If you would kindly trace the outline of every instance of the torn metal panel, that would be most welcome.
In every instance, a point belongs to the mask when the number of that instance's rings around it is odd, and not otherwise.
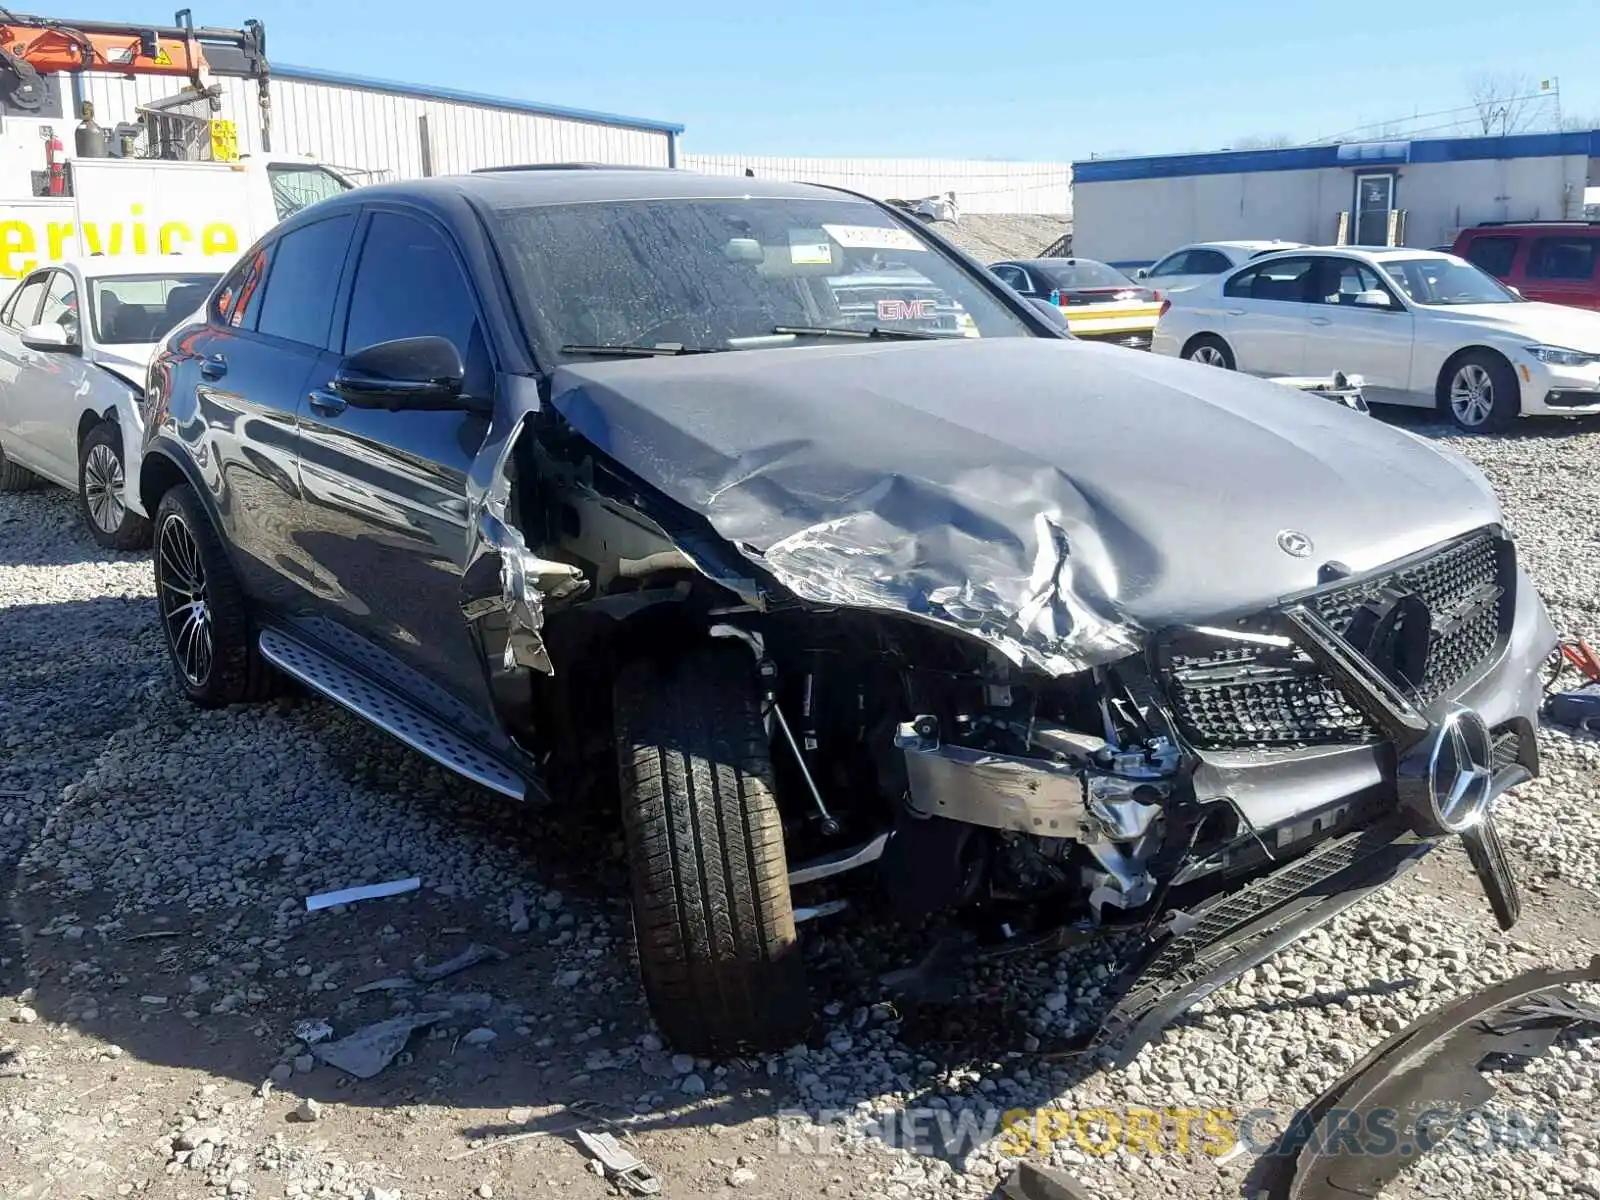
[[[1498,519],[1498,506],[1486,484],[1421,442],[1333,405],[1307,405],[1281,387],[1229,373],[1200,374],[1181,362],[1055,339],[954,339],[946,341],[790,348],[564,366],[554,374],[550,403],[584,439],[642,482],[701,518],[752,564],[803,601],[903,614],[970,634],[1017,663],[1058,677],[1115,660],[1138,648],[1148,630],[1244,611],[1318,584],[1318,564],[1336,559],[1358,573]],[[1316,549],[1311,557],[1293,558],[1276,543],[1285,527],[1300,531]]]
[[[1577,1022],[1600,1026],[1600,1009],[1577,1001],[1562,989],[1576,983],[1600,983],[1599,955],[1585,968],[1564,971],[1543,969],[1527,972],[1428,1014],[1375,1048],[1298,1117],[1265,1158],[1267,1194],[1274,1200],[1331,1200],[1377,1196],[1411,1163],[1452,1132],[1444,1116],[1473,1110],[1495,1094],[1479,1068],[1491,1056],[1530,1058],[1547,1052],[1562,1031]],[[1374,1115],[1384,1116],[1398,1137],[1381,1139],[1381,1149],[1368,1144],[1381,1130],[1373,1121]]]
[[[578,567],[542,558],[529,549],[521,533],[511,522],[508,509],[515,473],[512,454],[532,417],[525,413],[502,439],[492,441],[485,454],[493,464],[492,475],[469,489],[470,537],[460,605],[469,623],[483,635],[483,622],[494,614],[503,617],[499,667],[506,672],[524,666],[549,675],[555,672],[543,636],[547,605],[580,596],[591,586]]]

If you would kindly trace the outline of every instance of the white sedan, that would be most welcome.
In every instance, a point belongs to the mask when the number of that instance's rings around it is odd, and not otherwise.
[[[1600,312],[1527,301],[1473,265],[1453,255],[1425,250],[1330,247],[1271,254],[1199,287],[1176,294],[1160,320],[1152,347],[1156,352],[1265,376],[1324,375],[1339,370],[1362,376],[1365,397],[1371,402],[1437,408],[1468,430],[1502,430],[1520,416],[1600,413]]]
[[[138,460],[143,440],[142,398],[147,368],[162,336],[200,308],[221,274],[184,268],[182,258],[106,256],[47,266],[24,277],[0,306],[0,491],[22,490],[42,478],[78,493],[84,519],[96,541],[112,549],[138,549],[150,544],[150,526],[137,497]]]
[[[1165,256],[1148,268],[1134,272],[1137,279],[1150,281],[1149,285],[1165,294],[1186,290],[1205,283],[1256,257],[1281,250],[1301,248],[1303,243],[1280,240],[1237,240],[1197,243],[1183,246]]]

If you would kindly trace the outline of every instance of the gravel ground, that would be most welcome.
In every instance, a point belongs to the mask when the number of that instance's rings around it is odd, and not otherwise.
[[[1071,216],[1015,214],[963,214],[957,223],[938,223],[934,228],[985,263],[1006,259],[1036,257],[1072,228]]]
[[[584,823],[523,812],[445,774],[324,702],[296,698],[263,708],[200,713],[172,694],[154,625],[147,558],[99,551],[79,527],[70,496],[47,489],[0,499],[0,876],[10,923],[0,958],[0,1098],[0,1196],[520,1197],[564,1188],[577,1197],[607,1194],[561,1126],[565,1106],[583,1099],[626,1129],[671,1196],[735,1190],[778,1196],[984,1196],[1012,1161],[997,1121],[1008,1108],[1294,1110],[1389,1032],[1453,996],[1541,963],[1575,964],[1600,951],[1600,739],[1544,731],[1545,775],[1502,806],[1509,843],[1529,886],[1523,924],[1500,936],[1458,850],[1441,850],[1405,881],[1209,998],[1122,1072],[1044,1060],[1033,1049],[1075,1029],[1098,1000],[1106,969],[1089,953],[1029,957],[970,973],[961,1003],[903,1019],[871,981],[915,951],[900,932],[854,917],[814,927],[806,950],[828,1017],[812,1043],[767,1061],[716,1065],[668,1055],[650,1029],[635,984],[616,830],[601,816]],[[1558,425],[1500,438],[1448,438],[1495,482],[1559,628],[1600,640],[1600,424]],[[1391,1196],[1600,1197],[1600,1038],[1568,1039],[1526,1071],[1502,1078],[1498,1104],[1558,1132],[1548,1145],[1445,1147],[1392,1189]],[[1093,1154],[1066,1133],[1047,1153],[1110,1198],[1237,1196],[1253,1176],[1250,1154],[1219,1162],[1197,1132],[1188,1152]],[[293,1029],[303,1019],[327,1019],[341,1035],[374,1021],[424,1012],[436,1018],[381,1075],[361,1082],[319,1063]],[[308,916],[302,901],[311,892],[416,874],[421,891]],[[406,981],[414,965],[446,960],[476,941],[508,954],[433,984]]]

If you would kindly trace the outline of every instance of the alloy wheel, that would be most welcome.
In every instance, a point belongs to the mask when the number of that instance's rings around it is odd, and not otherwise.
[[[1459,368],[1453,379],[1450,390],[1450,403],[1453,414],[1463,426],[1478,427],[1485,423],[1493,410],[1495,398],[1493,381],[1488,370],[1476,363],[1468,363]]]
[[[115,534],[122,525],[126,512],[122,497],[125,480],[124,470],[119,455],[109,446],[102,443],[91,446],[84,463],[84,494],[89,513],[97,528],[108,534]]]
[[[162,525],[157,547],[158,579],[158,600],[168,641],[180,670],[191,685],[202,688],[208,681],[214,657],[214,647],[211,614],[207,603],[206,578],[195,536],[181,517],[173,514]]]
[[[1226,368],[1226,359],[1221,349],[1213,345],[1207,344],[1195,348],[1190,355],[1190,360],[1204,365],[1222,368]]]

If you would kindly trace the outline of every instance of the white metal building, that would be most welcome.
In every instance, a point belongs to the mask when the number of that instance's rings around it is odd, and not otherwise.
[[[913,200],[954,191],[962,213],[999,213],[1068,216],[1071,212],[1072,166],[1067,163],[937,159],[835,158],[684,154],[681,166],[704,173],[742,176],[748,169],[759,177],[842,187],[881,199]]]
[[[1459,230],[1487,220],[1583,219],[1586,189],[1600,186],[1600,131],[1580,132],[1322,145],[1281,149],[1081,161],[1074,164],[1074,250],[1083,256],[1122,263],[1147,263],[1190,241],[1285,238],[1312,244],[1346,243],[1428,247],[1450,244]]]
[[[682,125],[274,63],[270,85],[270,147],[263,144],[256,82],[249,79],[218,77],[224,92],[221,116],[235,121],[241,154],[308,157],[373,178],[407,178],[469,171],[480,167],[529,162],[578,161],[657,166],[675,166]],[[38,120],[23,120],[14,113],[5,115],[5,136],[0,138],[0,152],[40,157],[39,126],[50,125],[71,158],[80,102],[93,102],[95,122],[108,129],[136,119],[139,105],[174,95],[179,86],[171,79],[88,73],[53,77],[57,91]]]

